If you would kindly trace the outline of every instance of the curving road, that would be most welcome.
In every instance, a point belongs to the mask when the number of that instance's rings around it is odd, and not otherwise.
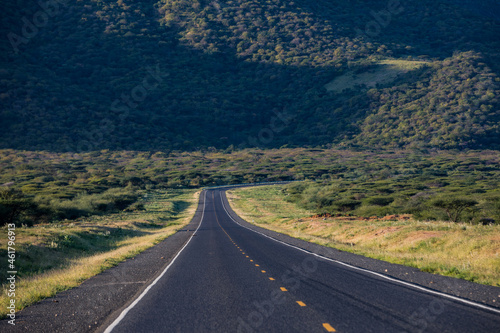
[[[205,198],[202,221],[194,235],[157,279],[106,328],[107,332],[333,332],[500,332],[500,310],[491,307],[445,295],[379,274],[347,265],[286,244],[241,225],[229,207],[223,191],[219,190],[204,191]]]

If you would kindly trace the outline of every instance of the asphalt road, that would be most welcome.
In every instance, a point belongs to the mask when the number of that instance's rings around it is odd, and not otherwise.
[[[343,264],[273,239],[237,222],[230,212],[220,190],[209,190],[204,193],[206,197],[201,223],[191,239],[156,279],[127,307],[105,325],[105,332],[313,332],[500,332],[500,310],[474,302],[449,296],[381,274]]]

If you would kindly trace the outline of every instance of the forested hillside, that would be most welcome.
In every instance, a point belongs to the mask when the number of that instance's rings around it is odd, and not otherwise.
[[[431,0],[414,1],[324,0],[311,1],[259,0],[144,0],[140,1],[124,0],[54,0],[48,1],[18,0],[5,3],[0,16],[0,148],[80,152],[104,149],[153,150],[246,147],[316,146],[381,147],[498,148],[500,140],[500,78],[499,1],[483,1],[478,5],[471,1]],[[384,61],[390,61],[405,69],[396,75],[385,73]],[[344,82],[357,77],[357,81],[333,91],[325,88],[332,81]],[[420,61],[422,66],[410,67]]]

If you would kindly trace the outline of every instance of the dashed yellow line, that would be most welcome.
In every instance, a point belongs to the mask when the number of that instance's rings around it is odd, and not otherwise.
[[[215,214],[215,215],[217,222],[221,228],[228,237],[233,244],[238,248],[243,255],[245,255],[245,253],[234,241],[220,224],[218,220],[217,214]],[[336,332],[336,330],[328,323],[323,323],[322,325],[327,332]],[[304,302],[300,301],[296,301],[297,304],[302,307],[305,307],[306,305]],[[284,287],[280,287],[280,290],[284,292],[289,291]],[[270,282],[271,281],[275,281],[275,279],[271,277],[269,277]],[[261,270],[262,274],[267,272],[265,270]],[[259,267],[259,264],[255,264],[256,267]],[[248,254],[247,256],[246,254],[246,258],[249,258]],[[253,262],[252,258],[251,260],[250,258],[250,262]],[[215,206],[215,201],[214,203],[214,208]],[[213,196],[214,198],[214,194],[212,194]]]
[[[331,325],[327,323],[323,323],[323,327],[325,328],[327,332],[336,332],[336,331]]]
[[[215,216],[215,220],[216,218],[217,222],[229,239],[240,251],[245,256],[245,252],[240,248],[226,231],[220,224],[219,220],[216,212]],[[336,332],[334,328],[328,323],[323,323],[323,328],[328,332]],[[305,302],[300,301],[296,301],[298,302],[296,303],[302,307],[306,306]],[[282,291],[289,291],[284,287],[280,287],[281,292]],[[275,281],[275,279],[271,277],[269,277],[270,282],[271,281]],[[267,272],[265,270],[261,270],[262,274]],[[255,264],[256,267],[259,267],[259,264]],[[215,207],[215,199],[214,201],[214,209]],[[253,262],[252,258],[251,260],[250,258],[250,262]],[[248,254],[245,257],[249,258]],[[214,197],[214,195],[212,192],[212,197]]]

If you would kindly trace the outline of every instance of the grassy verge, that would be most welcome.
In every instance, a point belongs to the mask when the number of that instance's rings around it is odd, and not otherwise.
[[[188,223],[195,214],[199,193],[195,190],[169,190],[144,193],[141,200],[145,210],[89,217],[71,221],[39,225],[29,228],[16,228],[16,268],[18,272],[16,284],[16,304],[18,310],[57,293],[77,286],[85,280],[126,259],[134,256],[171,235]],[[0,297],[0,317],[5,318],[8,301],[7,286],[2,284],[3,293]],[[0,274],[1,281],[6,281],[7,261],[3,259]],[[0,258],[7,258],[7,242],[1,241],[0,246]],[[7,228],[0,228],[0,239],[7,240]]]
[[[390,216],[365,220],[354,217],[313,217],[313,213],[284,200],[284,195],[281,191],[281,185],[231,190],[228,195],[231,206],[241,217],[262,227],[319,244],[378,259],[414,267],[423,271],[460,278],[479,283],[496,286],[500,286],[500,225],[485,226],[435,221],[417,221],[408,216]]]

